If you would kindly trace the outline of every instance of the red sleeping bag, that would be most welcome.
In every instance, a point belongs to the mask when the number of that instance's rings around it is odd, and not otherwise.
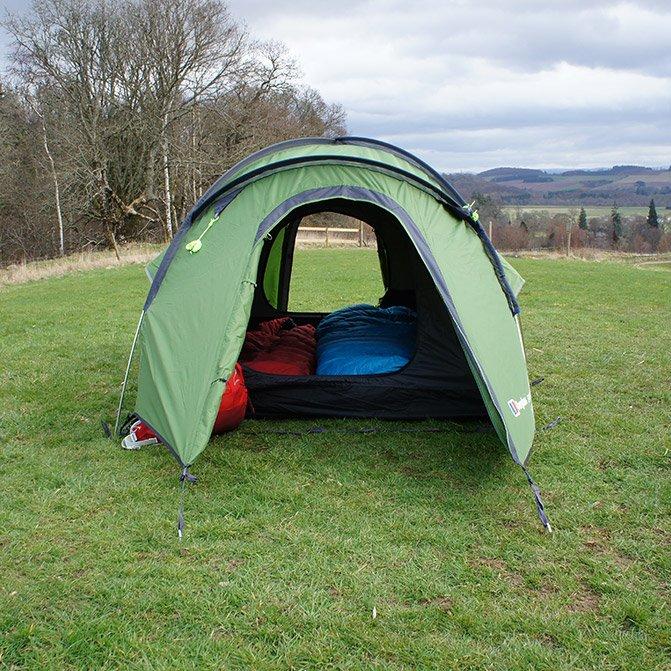
[[[313,374],[316,364],[316,338],[314,325],[306,325],[296,326],[290,318],[281,318],[261,323],[257,329],[247,332],[240,359],[247,367],[256,371],[270,374],[296,376],[305,376]]]
[[[316,363],[316,338],[315,327],[311,325],[296,326],[289,317],[262,322],[255,330],[247,332],[240,358],[240,361],[253,370],[270,374],[296,376],[306,376],[314,374]],[[241,365],[238,363],[227,383],[213,428],[212,434],[218,434],[235,429],[244,419],[248,402],[248,391],[245,384]],[[133,424],[129,435],[123,440],[122,445],[128,449],[138,449],[143,445],[159,442],[157,437],[147,425],[139,421]]]

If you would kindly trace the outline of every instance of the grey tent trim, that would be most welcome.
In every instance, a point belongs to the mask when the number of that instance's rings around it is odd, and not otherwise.
[[[264,148],[244,158],[224,173],[208,190],[200,200],[204,202],[223,187],[236,173],[267,155],[295,147],[315,144],[329,146],[343,144],[363,147],[382,148],[397,157],[406,160],[421,170],[429,177],[448,190],[449,195],[455,198],[459,205],[464,205],[465,201],[457,191],[438,173],[426,163],[412,154],[390,144],[362,137],[344,136],[335,138],[313,137],[305,137],[279,142]]]
[[[506,276],[500,260],[484,229],[472,215],[460,195],[439,173],[410,153],[383,142],[361,138],[300,138],[271,145],[247,157],[231,168],[202,196],[187,216],[164,256],[152,284],[144,309],[148,309],[160,287],[166,272],[179,244],[197,216],[213,201],[218,198],[217,214],[221,213],[234,197],[244,188],[255,181],[272,175],[281,170],[316,164],[350,164],[375,170],[412,184],[438,200],[458,218],[465,220],[476,232],[482,242],[513,315],[520,313],[519,305]],[[359,157],[326,157],[314,156],[280,160],[229,180],[244,168],[264,156],[288,148],[312,144],[329,145],[348,144],[381,148],[419,168],[432,182],[426,181],[414,174],[402,169],[382,165],[375,161]]]

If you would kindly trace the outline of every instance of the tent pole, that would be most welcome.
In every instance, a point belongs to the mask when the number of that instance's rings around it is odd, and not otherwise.
[[[144,309],[140,316],[132,343],[128,361],[122,385],[120,398],[116,415],[114,430],[114,436],[118,436],[120,419],[124,397],[134,353],[145,313]]]

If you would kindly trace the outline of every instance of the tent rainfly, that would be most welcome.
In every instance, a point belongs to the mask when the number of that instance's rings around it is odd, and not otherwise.
[[[375,233],[382,277],[388,296],[412,296],[418,319],[417,351],[409,365],[390,375],[348,377],[345,399],[340,378],[316,375],[296,378],[244,371],[256,412],[267,417],[291,416],[489,418],[498,436],[530,481],[541,523],[551,531],[538,490],[526,468],[536,427],[516,299],[524,281],[495,250],[473,210],[443,176],[410,153],[386,143],[359,137],[297,139],[276,144],[254,153],[227,171],[195,204],[167,249],[147,267],[151,285],[137,329],[124,382],[125,389],[136,345],[140,352],[137,396],[132,416],[148,424],[180,464],[182,481],[192,479],[189,469],[208,443],[222,394],[239,358],[247,328],[267,318],[290,315],[297,321],[317,323],[323,315],[289,313],[288,295],[296,230],[302,217],[318,212],[340,212],[370,223]],[[114,432],[120,432],[123,391]]]

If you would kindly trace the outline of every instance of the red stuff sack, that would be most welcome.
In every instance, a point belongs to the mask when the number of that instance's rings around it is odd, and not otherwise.
[[[240,364],[236,364],[235,368],[227,383],[215,421],[212,433],[218,434],[233,430],[244,420],[248,401],[248,393]],[[123,439],[122,447],[131,450],[137,450],[146,445],[156,444],[160,442],[155,433],[139,419],[131,427],[130,434]]]
[[[233,430],[242,422],[245,416],[248,400],[248,391],[244,381],[243,372],[240,364],[236,364],[234,371],[228,380],[214,425],[212,433],[218,434]]]

